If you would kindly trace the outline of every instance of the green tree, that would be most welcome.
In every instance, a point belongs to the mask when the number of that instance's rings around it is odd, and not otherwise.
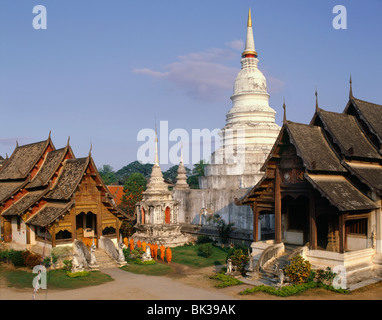
[[[192,171],[192,174],[198,176],[204,176],[204,171],[207,163],[203,161],[205,160],[200,160],[199,162],[194,164],[194,167]]]
[[[199,177],[204,176],[204,172],[206,164],[207,164],[204,160],[200,160],[199,162],[194,164],[194,167],[191,173],[193,173],[187,179],[187,183],[188,183],[191,189],[199,189]]]
[[[133,216],[135,212],[135,207],[136,203],[142,200],[142,193],[146,188],[147,183],[145,178],[142,173],[131,173],[127,179],[124,185],[124,194],[120,206],[121,209],[131,216]]]
[[[173,183],[177,182],[176,181],[177,175],[179,173],[177,173],[179,166],[177,165],[173,165],[175,166],[170,167],[167,171],[163,172],[163,175],[164,179],[171,181]],[[186,173],[187,177],[188,176],[191,174],[191,170],[189,168],[185,167]]]
[[[117,177],[111,166],[106,164],[102,168],[98,168],[99,173],[103,181],[106,185],[109,185],[118,181]]]
[[[134,161],[123,167],[119,170],[116,172],[117,180],[118,178],[120,184],[125,184],[129,176],[133,173],[140,173],[146,178],[150,177],[153,165],[154,164],[144,164],[138,161]]]

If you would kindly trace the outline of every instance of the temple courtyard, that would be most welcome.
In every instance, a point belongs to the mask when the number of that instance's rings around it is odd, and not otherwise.
[[[76,289],[49,289],[49,282],[47,290],[39,290],[36,296],[36,300],[380,300],[382,296],[382,282],[374,283],[352,291],[348,294],[340,294],[321,289],[310,289],[298,295],[284,298],[271,295],[261,292],[248,295],[241,295],[238,293],[253,286],[246,283],[219,289],[215,287],[216,282],[208,277],[216,272],[216,267],[195,268],[171,262],[171,272],[163,276],[153,276],[141,274],[136,274],[116,268],[105,269],[100,271],[113,279],[100,285],[84,287]],[[0,276],[0,300],[32,300],[33,288],[23,288],[9,287],[5,278]]]

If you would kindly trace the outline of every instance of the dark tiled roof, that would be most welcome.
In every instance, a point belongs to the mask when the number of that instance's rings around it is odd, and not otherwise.
[[[329,112],[319,109],[317,113],[323,123],[325,128],[329,133],[333,139],[334,142],[340,147],[341,151],[345,156],[350,157],[381,159],[381,157],[375,148],[366,137],[357,122],[356,117],[342,113]]]
[[[70,159],[65,161],[64,166],[60,175],[58,178],[56,183],[53,188],[46,196],[47,199],[66,200],[70,198],[73,193],[80,182],[86,169],[89,162],[89,158],[79,158],[77,159]]]
[[[15,179],[24,179],[42,155],[49,141],[43,141],[35,143],[22,146],[17,146],[15,150],[9,160],[6,164],[0,171],[0,180]]]
[[[336,207],[342,212],[362,210],[367,210],[374,209],[378,208],[374,202],[363,194],[355,187],[343,176],[314,175],[306,175],[307,180],[311,183],[313,187],[319,191],[324,197],[328,199],[331,204]]]
[[[287,121],[285,125],[290,137],[290,141],[295,147],[299,156],[301,157],[307,170],[314,171],[324,171],[345,172],[346,170],[341,164],[338,158],[330,146],[325,137],[321,127],[314,126]]]
[[[7,210],[3,211],[1,215],[6,216],[20,215],[22,214],[38,201],[42,196],[45,191],[45,190],[41,191],[30,192],[25,195],[15,203],[10,206]]]
[[[27,220],[26,223],[32,225],[41,227],[45,227],[52,223],[53,222],[62,215],[66,213],[70,208],[73,204],[72,201],[71,203],[59,206],[55,205],[49,205],[49,204],[44,207]]]
[[[380,194],[382,194],[382,166],[377,164],[373,165],[369,164],[358,164],[346,163],[346,166],[349,168],[350,172],[357,176],[360,180],[367,184],[369,187],[373,189]]]
[[[371,128],[370,128],[378,137],[381,142],[382,140],[382,105],[375,104],[354,98],[353,97],[353,101],[354,101],[357,108],[359,110],[363,117],[368,123]]]
[[[51,178],[59,166],[68,148],[64,147],[66,148],[59,149],[48,153],[44,162],[41,168],[33,179],[25,188],[31,188],[44,186],[48,184]]]
[[[25,183],[26,182],[0,182],[0,202],[4,201],[5,200],[12,195],[19,189],[22,188]]]

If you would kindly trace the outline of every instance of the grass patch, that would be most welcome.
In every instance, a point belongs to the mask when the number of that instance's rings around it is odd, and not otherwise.
[[[223,288],[231,286],[238,285],[242,284],[243,282],[233,277],[228,276],[222,273],[218,273],[218,274],[210,276],[210,279],[217,280],[218,280],[218,283],[214,286],[218,288]]]
[[[208,258],[204,256],[198,254],[198,250],[199,246],[195,245],[196,246],[180,246],[172,249],[173,257],[172,262],[182,264],[197,268],[202,268],[210,266],[220,266],[226,264],[226,259],[228,251],[228,248],[224,248],[212,246],[211,254]]]
[[[72,278],[67,275],[67,270],[52,270],[47,272],[47,285],[48,289],[74,289],[89,286],[93,286],[102,284],[113,280],[110,276],[99,271],[90,271],[88,276],[84,277],[80,277]],[[28,270],[8,269],[4,268],[0,268],[2,277],[5,278],[9,287],[22,288],[29,288],[33,289],[32,282],[37,275]]]
[[[281,297],[286,297],[300,294],[301,293],[310,289],[321,288],[338,293],[347,294],[351,293],[347,290],[341,289],[336,289],[332,286],[330,286],[320,283],[313,282],[309,282],[298,285],[285,286],[279,289],[269,286],[262,285],[258,286],[239,292],[240,295],[252,294],[256,292],[264,292],[273,295]]]
[[[128,265],[122,267],[119,269],[126,271],[137,274],[142,274],[156,276],[161,276],[166,275],[172,272],[172,269],[170,265],[158,263],[152,264],[138,264],[134,263],[134,260],[130,260],[132,261],[127,261]]]

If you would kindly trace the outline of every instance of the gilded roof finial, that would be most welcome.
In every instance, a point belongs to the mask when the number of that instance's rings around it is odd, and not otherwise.
[[[90,146],[89,155],[88,155],[90,158],[92,149],[92,144],[90,141]]]
[[[352,86],[352,78],[350,73],[350,82],[349,80],[350,85],[349,98],[350,99],[354,98],[353,97]]]
[[[249,7],[248,18],[247,27],[252,27],[251,11],[251,10]]]

